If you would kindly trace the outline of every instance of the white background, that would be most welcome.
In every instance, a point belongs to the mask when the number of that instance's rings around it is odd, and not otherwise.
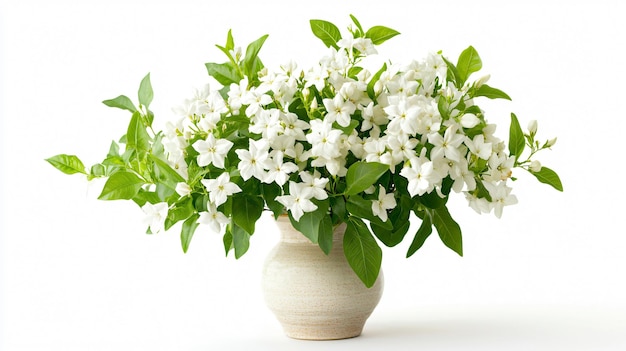
[[[184,350],[356,348],[371,349],[387,348],[513,350],[617,350],[626,348],[626,311],[624,203],[624,83],[626,76],[623,48],[626,7],[621,1],[526,2],[444,1],[191,1],[163,2],[141,1],[4,1],[0,7],[1,142],[0,341],[1,350]],[[131,203],[97,201],[97,187],[91,189],[80,176],[65,176],[43,160],[58,153],[78,154],[89,166],[104,157],[111,141],[124,133],[129,116],[124,111],[107,108],[100,101],[123,94],[135,99],[140,78],[151,71],[157,125],[171,117],[171,108],[208,80],[204,63],[225,61],[213,44],[224,44],[227,30],[232,27],[236,42],[243,46],[264,34],[271,34],[260,54],[266,66],[274,67],[290,58],[309,66],[326,53],[324,46],[310,33],[308,19],[328,19],[344,30],[352,12],[365,27],[384,24],[403,33],[379,48],[380,56],[404,63],[441,49],[453,61],[466,46],[473,45],[483,58],[483,72],[492,74],[490,84],[507,92],[514,101],[478,101],[490,121],[501,125],[498,134],[506,139],[510,112],[515,112],[524,128],[530,119],[538,119],[540,138],[559,137],[554,150],[539,157],[542,162],[560,173],[566,192],[560,193],[518,171],[519,181],[514,184],[520,204],[506,209],[502,219],[473,213],[461,198],[452,201],[451,212],[463,228],[465,257],[455,256],[434,235],[412,259],[403,258],[411,238],[396,249],[384,249],[385,294],[359,339],[319,343],[289,340],[263,302],[259,284],[262,261],[278,238],[272,223],[264,217],[248,254],[238,261],[224,255],[220,238],[198,230],[186,255],[181,252],[177,230],[147,237],[139,209]]]

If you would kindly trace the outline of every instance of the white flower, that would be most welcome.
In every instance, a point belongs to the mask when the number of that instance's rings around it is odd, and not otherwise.
[[[287,113],[281,115],[281,121],[284,125],[284,134],[290,136],[294,137],[297,141],[302,141],[306,140],[304,130],[310,129],[310,125],[304,121],[299,119],[297,115],[293,113]]]
[[[407,188],[411,196],[421,195],[432,190],[433,186],[431,182],[431,178],[433,175],[433,163],[429,161],[421,162],[416,158],[410,162],[412,163],[410,167],[405,167],[401,170],[400,175],[406,178],[409,182]]]
[[[407,97],[415,94],[417,90],[419,84],[416,80],[409,77],[408,78],[406,74],[402,75],[403,74],[394,76],[392,80],[387,83],[387,87],[392,95],[400,97]]]
[[[442,137],[439,133],[432,133],[428,135],[429,142],[435,146],[431,151],[431,159],[437,159],[445,156],[447,159],[458,162],[461,158],[461,154],[458,148],[465,139],[463,135],[456,133],[457,127],[454,125],[447,128]]]
[[[466,191],[473,191],[476,187],[475,174],[469,170],[469,166],[466,159],[462,158],[459,162],[455,162],[452,166],[450,170],[450,176],[454,181],[452,188],[457,193],[462,191],[464,186],[466,185]]]
[[[342,96],[337,95],[332,99],[324,99],[323,103],[326,109],[327,113],[324,118],[324,119],[329,121],[331,123],[336,121],[340,126],[346,127],[350,124],[351,120],[350,115],[355,112],[356,106],[350,101],[345,101]]]
[[[284,163],[283,158],[283,153],[279,151],[275,153],[270,162],[269,169],[266,177],[264,181],[265,183],[269,183],[274,182],[281,186],[284,185],[289,178],[289,174],[295,172],[299,170],[295,164],[291,162]]]
[[[406,134],[413,135],[417,132],[418,126],[418,120],[419,108],[413,104],[413,100],[406,99],[402,99],[397,102],[384,108],[384,110],[389,116],[390,122],[388,126],[388,131],[392,134]]]
[[[537,120],[532,120],[528,123],[528,127],[527,128],[529,132],[529,134],[533,135],[534,134],[537,132],[538,124]]]
[[[227,201],[227,197],[235,193],[242,192],[241,188],[234,183],[230,182],[230,177],[228,173],[224,171],[218,178],[214,179],[202,179],[201,183],[205,186],[209,193],[209,199],[215,206],[219,206]]]
[[[248,105],[245,112],[246,116],[250,117],[254,117],[262,108],[272,102],[271,96],[267,95],[266,91],[256,88],[252,88],[244,94],[240,102],[244,105]]]
[[[181,197],[188,196],[191,192],[192,189],[191,188],[187,183],[183,182],[180,182],[176,184],[175,190]]]
[[[352,50],[355,49],[361,53],[364,56],[378,53],[371,39],[367,38],[354,38],[346,37],[348,38],[343,38],[337,42],[338,46],[347,50],[350,55],[352,55]]]
[[[271,142],[277,135],[283,131],[282,127],[279,120],[280,110],[276,109],[267,110],[261,109],[257,114],[255,123],[250,125],[249,129],[251,133],[261,134],[263,138]]]
[[[247,91],[248,82],[248,78],[246,77],[239,82],[239,84],[231,83],[230,85],[230,89],[228,92],[228,103],[233,111],[237,111],[241,108],[242,104],[242,100],[245,95]]]
[[[316,119],[310,121],[311,128],[310,133],[306,135],[307,141],[312,145],[311,152],[312,156],[317,157],[322,157],[326,159],[332,159],[340,156],[341,154],[339,144],[342,133],[341,131],[332,128],[332,122],[325,120],[321,121]]]
[[[505,182],[499,182],[498,184],[494,184],[490,182],[483,182],[484,186],[489,192],[493,206],[495,214],[497,218],[501,218],[502,212],[504,206],[516,204],[518,202],[516,196],[510,194],[512,188],[508,187]]]
[[[533,160],[529,166],[529,169],[533,172],[537,172],[541,171],[542,167],[541,162],[537,160]]]
[[[371,39],[367,38],[361,38],[355,38],[353,42],[353,48],[357,49],[361,54],[366,55],[377,54],[377,51]]]
[[[382,156],[386,153],[387,142],[387,138],[370,138],[364,143],[363,148],[365,155],[365,160],[368,162],[382,162],[381,160]],[[389,152],[389,158],[391,155]]]
[[[469,113],[465,114],[461,117],[460,123],[464,128],[468,128],[469,129],[474,127],[478,125],[480,122],[479,118],[476,115]]]
[[[317,206],[310,200],[312,197],[312,192],[309,186],[291,181],[289,183],[289,195],[277,196],[276,200],[285,206],[291,213],[294,219],[298,221],[305,212],[311,212],[316,210]]]
[[[375,105],[371,101],[362,111],[362,115],[363,119],[361,127],[361,131],[363,132],[387,123],[388,120],[383,109],[380,105]]]
[[[469,148],[470,152],[475,155],[482,159],[487,160],[489,159],[492,153],[492,143],[485,143],[484,135],[480,134],[474,137],[473,140],[468,137],[464,140],[465,145]]]
[[[221,212],[217,211],[215,204],[209,203],[208,206],[207,211],[201,212],[199,214],[198,223],[208,225],[211,231],[216,234],[220,234],[223,226],[229,223],[229,219]]]
[[[151,233],[157,233],[163,230],[165,221],[167,217],[169,205],[165,202],[153,204],[146,202],[141,208],[145,215],[143,222],[145,225],[149,226]]]
[[[320,177],[320,173],[316,171],[312,174],[304,171],[299,173],[302,183],[310,188],[312,195],[315,199],[322,200],[328,198],[328,194],[325,190],[325,187],[329,180],[325,178]]]
[[[484,177],[489,181],[495,182],[508,179],[512,176],[512,169],[514,165],[515,161],[515,157],[510,157],[503,153],[499,154],[493,153],[488,161],[488,165],[490,169],[490,173]]]
[[[465,195],[467,200],[470,207],[479,214],[488,213],[491,211],[491,204],[484,198],[479,198],[470,192],[465,192]]]
[[[199,154],[197,157],[198,166],[203,167],[212,164],[219,168],[224,168],[224,161],[227,153],[233,145],[231,141],[224,139],[215,139],[214,134],[209,134],[206,140],[197,140],[192,146]]]
[[[266,140],[262,139],[257,141],[250,139],[249,144],[249,150],[239,149],[235,150],[240,160],[238,168],[243,179],[247,180],[253,176],[262,181],[265,179],[266,175],[265,171],[270,165],[268,158],[270,153],[268,153],[269,147]]]
[[[329,74],[327,70],[320,66],[316,66],[305,73],[304,79],[305,83],[305,88],[312,86],[312,85],[316,87],[318,91],[322,91],[325,85],[325,79],[328,78]]]
[[[390,136],[387,143],[389,148],[390,148],[394,166],[406,160],[412,159],[415,155],[415,150],[414,150],[418,143],[417,139],[410,139],[408,135],[404,134],[394,136]]]
[[[393,193],[387,194],[385,188],[381,185],[379,185],[379,194],[377,200],[372,200],[372,210],[373,214],[377,216],[384,222],[386,222],[388,218],[387,210],[395,208],[397,204]]]
[[[206,99],[200,103],[198,108],[198,112],[205,115],[205,118],[213,120],[219,120],[222,113],[229,112],[225,102],[220,93],[216,91],[212,91]]]

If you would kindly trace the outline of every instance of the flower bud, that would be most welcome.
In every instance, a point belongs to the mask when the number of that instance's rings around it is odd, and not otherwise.
[[[556,136],[555,138],[551,139],[546,142],[546,147],[551,147],[556,143],[557,139]]]
[[[528,127],[527,127],[530,134],[533,135],[537,132],[538,125],[537,120],[532,120],[528,123]]]
[[[192,190],[188,184],[184,182],[178,182],[175,188],[176,193],[177,192],[182,198],[182,196],[186,196],[190,194]]]
[[[311,110],[316,110],[318,107],[317,99],[314,98],[311,103],[310,106]]]
[[[461,124],[464,128],[472,128],[479,124],[480,122],[479,118],[476,115],[469,113],[462,115],[460,122]]]
[[[376,189],[373,185],[364,190],[365,193],[368,194],[373,194],[375,191]]]
[[[475,80],[474,86],[475,88],[479,88],[484,84],[490,79],[490,75],[488,73],[487,75],[480,77],[476,82]]]
[[[536,160],[533,160],[530,165],[529,168],[532,172],[538,172],[541,170],[542,166],[540,162]]]
[[[384,87],[382,82],[379,79],[374,85],[374,93],[377,97],[382,92]]]

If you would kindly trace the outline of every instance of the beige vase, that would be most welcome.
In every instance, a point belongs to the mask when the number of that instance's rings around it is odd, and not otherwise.
[[[366,288],[350,267],[343,254],[343,235],[346,228],[345,223],[334,229],[333,249],[328,256],[324,254],[317,244],[313,244],[309,239],[293,228],[287,216],[282,216],[276,221],[281,235],[281,240],[270,253],[264,265],[262,279],[263,291],[267,305],[274,313],[288,336],[296,339],[319,340],[341,339],[355,337],[361,334],[366,321],[380,300],[383,289],[383,275],[381,270],[378,279],[372,288]]]

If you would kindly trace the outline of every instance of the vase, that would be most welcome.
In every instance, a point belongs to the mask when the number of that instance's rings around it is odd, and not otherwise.
[[[334,228],[333,237],[333,246],[331,252],[327,255],[315,244],[295,229],[287,216],[280,216],[276,222],[282,238],[269,254],[264,264],[262,276],[262,287],[266,303],[281,324],[287,336],[297,339],[316,340],[327,340],[351,338],[361,334],[366,321],[380,300],[383,289],[383,275],[381,271],[376,282],[371,288],[367,288],[349,266],[343,251],[343,238],[346,228],[345,223]]]

